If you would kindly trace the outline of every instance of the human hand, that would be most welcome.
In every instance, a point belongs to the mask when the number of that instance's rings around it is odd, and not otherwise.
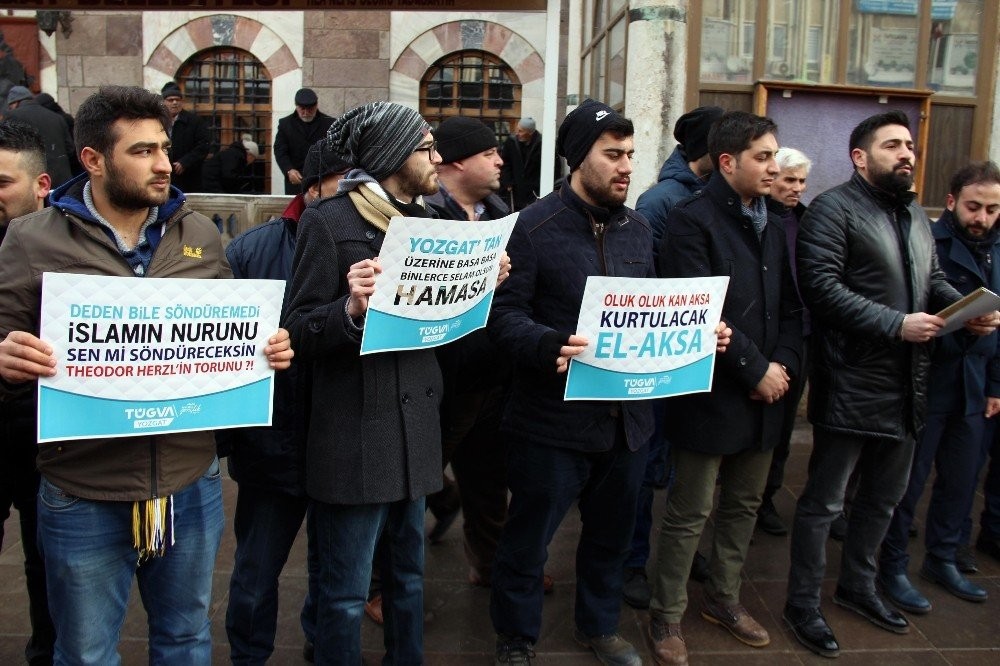
[[[368,299],[375,291],[375,278],[382,270],[377,258],[363,260],[352,265],[349,269],[347,276],[349,291],[349,298],[347,306],[347,313],[354,319],[364,316],[368,308]]]
[[[984,414],[986,418],[991,418],[999,413],[1000,413],[1000,398],[988,396],[985,412]]]
[[[945,320],[938,316],[921,312],[905,314],[900,332],[902,339],[907,342],[916,343],[921,343],[926,342],[934,338],[936,334],[945,324]]]
[[[994,310],[992,313],[988,313],[979,317],[968,320],[964,324],[966,330],[975,335],[981,336],[988,335],[997,329],[998,324],[1000,324],[1000,312]]]
[[[754,400],[761,400],[770,404],[780,400],[788,390],[790,378],[784,366],[776,362],[771,361],[764,376],[760,381],[757,386],[751,391],[750,398]]]
[[[732,330],[724,321],[720,321],[715,330],[715,333],[717,337],[717,344],[716,349],[717,353],[725,353],[726,350],[731,341]]]
[[[294,351],[292,350],[289,332],[283,328],[279,328],[268,340],[268,344],[263,351],[269,362],[269,367],[275,370],[283,370],[288,368],[294,355]]]
[[[506,251],[503,251],[500,258],[500,269],[495,286],[498,286],[507,279],[509,275],[511,264],[509,257]]]
[[[179,175],[184,174],[184,168],[181,162],[177,161],[172,163],[173,172]]]
[[[569,336],[566,344],[560,347],[560,355],[556,360],[556,369],[557,373],[563,373],[567,371],[570,359],[574,356],[578,355],[583,352],[586,347],[589,343],[585,337],[574,334]]]
[[[299,170],[294,169],[290,169],[287,173],[288,178],[290,183],[294,185],[299,185],[302,181],[302,176]]]
[[[39,377],[46,377],[55,375],[55,368],[56,362],[51,345],[30,333],[23,331],[11,331],[0,344],[0,376],[6,381],[12,383],[20,383],[33,380]]]

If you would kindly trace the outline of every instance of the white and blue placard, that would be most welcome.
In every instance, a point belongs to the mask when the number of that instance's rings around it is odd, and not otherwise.
[[[590,276],[586,285],[576,334],[587,338],[588,345],[583,353],[572,358],[569,365],[564,399],[569,400],[632,400],[657,398],[711,390],[716,350],[716,327],[720,320],[729,277],[657,279]]]
[[[270,425],[274,375],[262,351],[279,323],[285,281],[273,280],[160,279],[45,273],[43,277],[40,337],[52,345],[57,363],[55,376],[38,379],[38,442],[100,437],[123,437],[219,428]]]
[[[427,348],[444,345],[486,325],[499,270],[499,261],[515,224],[517,213],[498,220],[466,221],[400,217],[392,218],[379,255],[382,271],[376,278],[375,291],[369,299],[360,354]]]

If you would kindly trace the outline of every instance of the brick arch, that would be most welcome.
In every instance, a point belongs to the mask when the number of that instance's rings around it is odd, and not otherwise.
[[[482,20],[459,20],[438,25],[413,39],[399,55],[390,70],[390,97],[393,101],[418,107],[420,81],[429,67],[443,57],[455,52],[470,49],[482,50],[494,54],[509,65],[522,84],[522,94],[530,97],[541,96],[544,71],[544,62],[537,50],[526,40],[515,32],[501,24]]]
[[[156,47],[145,64],[147,80],[152,79],[157,87],[168,80],[172,79],[183,63],[198,52],[215,47],[224,46],[240,48],[254,55],[265,67],[273,80],[283,75],[300,69],[301,65],[296,60],[291,50],[281,37],[265,25],[251,18],[226,14],[218,14],[193,19],[167,35]]]

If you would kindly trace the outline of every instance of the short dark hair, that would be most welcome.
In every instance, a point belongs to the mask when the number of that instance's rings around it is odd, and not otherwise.
[[[900,125],[910,129],[910,122],[906,113],[900,110],[892,110],[887,112],[871,116],[861,121],[851,132],[849,143],[849,154],[858,148],[869,151],[873,142],[875,132],[882,127],[890,125]]]
[[[46,154],[43,139],[37,130],[32,126],[20,120],[11,118],[0,121],[0,149],[18,153],[24,168],[33,178],[46,171]]]
[[[76,148],[78,155],[85,147],[89,147],[105,155],[109,155],[119,137],[112,129],[113,123],[118,119],[135,120],[154,119],[160,122],[165,131],[170,127],[170,116],[160,96],[142,88],[133,86],[103,86],[82,103],[77,111],[74,128]]]
[[[708,149],[714,167],[718,170],[719,166],[719,159],[722,154],[736,155],[743,151],[748,149],[753,141],[769,133],[777,134],[777,126],[772,119],[742,111],[729,111],[717,119],[712,125],[708,135]]]
[[[631,119],[619,115],[611,119],[603,129],[603,132],[610,132],[617,137],[622,138],[630,137],[634,135],[634,125]]]
[[[1000,184],[1000,169],[995,162],[987,160],[973,162],[959,169],[951,178],[949,189],[950,194],[957,199],[961,190],[966,186],[983,183],[995,183]]]

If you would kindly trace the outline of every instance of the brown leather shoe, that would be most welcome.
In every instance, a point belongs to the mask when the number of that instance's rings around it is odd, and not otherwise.
[[[754,647],[766,647],[770,642],[769,634],[757,621],[752,618],[741,604],[727,605],[717,602],[706,596],[705,603],[701,612],[702,617],[711,623],[720,625],[727,629],[732,635],[745,644]]]
[[[367,616],[378,625],[383,625],[384,621],[382,603],[382,597],[381,593],[378,593],[365,603],[364,611]]]
[[[686,666],[688,662],[688,653],[679,623],[665,623],[650,617],[647,636],[650,642],[654,663],[660,666]]]

